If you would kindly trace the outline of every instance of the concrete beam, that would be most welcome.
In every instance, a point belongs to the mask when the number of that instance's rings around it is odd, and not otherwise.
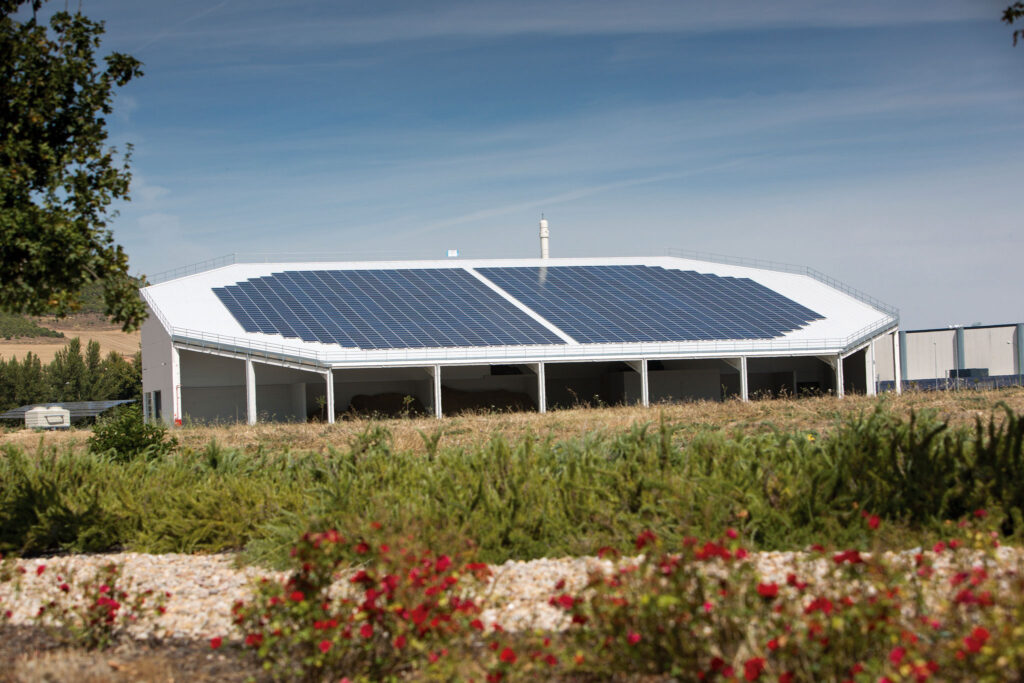
[[[836,357],[835,371],[836,377],[836,394],[838,398],[843,398],[845,394],[843,368],[843,360],[841,355]]]
[[[324,374],[326,386],[325,392],[326,398],[326,403],[325,407],[327,415],[327,423],[332,425],[335,421],[335,403],[334,388],[333,371],[329,368]]]
[[[955,357],[956,367],[956,371],[966,369],[965,352],[965,333],[963,327],[957,327],[955,334],[956,353]],[[957,372],[957,377],[959,378],[959,372]]]
[[[256,389],[254,366],[251,359],[245,359],[246,399],[246,407],[247,423],[251,425],[255,424],[257,420]]]
[[[749,381],[747,359],[746,355],[738,358],[727,358],[721,359],[726,363],[738,371],[740,376],[740,394],[741,400],[745,402],[749,401]]]
[[[171,396],[171,416],[173,425],[181,425],[183,414],[181,395],[181,378],[180,355],[179,350],[172,345],[171,348],[171,373],[172,377]]]
[[[875,396],[877,392],[875,364],[875,345],[873,340],[866,349],[865,356],[865,360],[866,396]]]
[[[442,400],[441,365],[435,365],[428,369],[433,377],[434,414],[435,418],[439,419],[443,418]]]
[[[537,390],[538,402],[538,412],[542,414],[546,413],[546,387],[545,364],[542,362],[527,364],[527,367],[536,374],[538,385]]]
[[[902,383],[905,378],[906,366],[906,361],[905,332],[897,330],[892,335],[895,387],[895,391],[898,396],[902,393]]]
[[[641,404],[645,407],[649,407],[649,385],[648,364],[646,359],[642,359],[637,361],[626,361],[627,365],[640,374],[641,378]]]

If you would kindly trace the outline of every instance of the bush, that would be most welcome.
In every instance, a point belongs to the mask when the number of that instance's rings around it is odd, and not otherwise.
[[[112,452],[118,461],[129,461],[141,455],[151,458],[165,455],[177,447],[177,438],[168,438],[166,425],[158,422],[147,422],[143,418],[140,406],[136,403],[119,407],[106,416],[99,419],[94,427],[92,436],[88,440],[89,451],[96,453]]]
[[[851,680],[1018,680],[1024,668],[1024,653],[1019,622],[1024,613],[1023,584],[1019,564],[996,561],[995,533],[962,521],[964,536],[939,543],[930,551],[888,559],[878,552],[862,553],[856,550],[828,553],[823,549],[799,561],[784,580],[759,577],[736,541],[727,539],[703,543],[690,539],[676,552],[666,552],[652,533],[641,534],[636,545],[646,553],[637,562],[624,562],[610,572],[594,572],[582,592],[557,594],[550,601],[572,614],[568,648],[588,654],[574,658],[575,673],[598,675],[671,675],[682,679],[768,681]]]
[[[265,668],[276,676],[332,681],[347,674],[367,675],[372,681],[430,667],[449,653],[447,648],[483,626],[476,618],[480,608],[464,594],[468,580],[484,578],[489,572],[486,565],[423,550],[410,537],[384,543],[378,525],[373,525],[366,539],[347,540],[334,530],[304,534],[291,553],[293,570],[283,582],[263,581],[257,585],[255,598],[250,604],[237,603],[232,610],[246,646],[254,649]],[[342,591],[329,590],[341,573],[344,577]]]

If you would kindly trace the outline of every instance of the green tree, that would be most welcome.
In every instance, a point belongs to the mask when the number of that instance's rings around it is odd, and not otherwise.
[[[13,357],[6,362],[0,359],[0,410],[4,411],[13,408],[28,404],[44,402],[48,400],[50,392],[44,368],[39,357],[29,351],[22,362]]]
[[[1015,21],[1021,20],[1024,21],[1024,2],[1018,1],[1007,7],[1001,20],[1009,25],[1013,25]],[[1018,29],[1013,32],[1013,45],[1016,46],[1019,38],[1024,37],[1024,29]]]
[[[105,313],[127,330],[136,328],[147,314],[137,293],[137,283],[129,277],[127,254],[115,242],[107,223],[116,213],[109,209],[114,200],[128,199],[130,148],[122,155],[107,144],[106,116],[111,113],[114,90],[142,74],[140,61],[116,51],[104,57],[105,66],[99,66],[96,59],[104,23],[92,21],[79,12],[57,11],[46,25],[36,19],[44,0],[0,0],[0,283],[0,309],[17,313],[66,315],[79,305],[81,290],[92,282],[103,282]],[[21,9],[22,21],[14,17]]]

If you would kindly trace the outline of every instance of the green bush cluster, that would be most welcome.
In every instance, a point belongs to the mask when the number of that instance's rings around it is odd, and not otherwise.
[[[97,453],[109,453],[114,460],[126,461],[138,457],[151,459],[169,454],[177,445],[177,439],[168,436],[167,427],[163,423],[143,420],[142,409],[137,403],[118,407],[98,420],[87,442],[90,451]]]
[[[60,332],[40,326],[31,319],[21,315],[0,311],[0,338],[10,339],[22,337],[51,337],[60,338],[65,336]]]
[[[565,440],[525,437],[512,444],[499,436],[476,448],[445,448],[442,436],[426,455],[396,450],[386,429],[375,424],[343,450],[330,448],[327,453],[248,453],[211,443],[204,450],[150,451],[148,458],[131,458],[101,445],[88,454],[44,448],[31,455],[9,445],[0,452],[0,551],[102,550],[120,546],[147,552],[247,549],[250,560],[279,562],[303,531],[334,528],[346,535],[369,518],[396,529],[417,525],[425,542],[454,537],[471,537],[485,561],[585,554],[604,546],[627,549],[641,529],[650,529],[671,544],[689,535],[712,536],[725,527],[736,527],[753,547],[768,549],[802,547],[825,537],[838,544],[858,544],[866,539],[860,515],[864,506],[887,521],[887,528],[901,543],[931,539],[944,521],[978,508],[988,508],[1006,536],[1021,537],[1024,502],[1024,421],[1005,408],[970,429],[948,427],[931,413],[903,420],[881,406],[872,413],[846,419],[827,435],[770,431],[746,436],[701,430],[686,436],[670,423],[638,425],[621,433],[592,433]]]

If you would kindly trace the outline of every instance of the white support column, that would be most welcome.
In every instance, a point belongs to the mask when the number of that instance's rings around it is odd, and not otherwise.
[[[843,356],[840,354],[835,357],[835,361],[836,393],[837,397],[840,398],[844,397],[845,393],[844,388],[843,363]]]
[[[434,412],[435,418],[440,419],[443,417],[442,398],[441,369],[441,365],[434,365],[431,369],[431,373],[433,377]]]
[[[171,416],[173,425],[180,425],[182,420],[181,381],[180,354],[178,348],[172,345],[171,352],[171,372],[172,376],[171,399]]]
[[[740,374],[741,396],[741,400],[745,402],[749,402],[749,388],[748,365],[748,360],[746,356],[742,356],[740,359]]]
[[[645,407],[649,407],[649,387],[648,364],[646,359],[642,359],[638,361],[626,361],[627,365],[640,374],[641,396],[641,404]]]
[[[245,362],[246,392],[246,407],[247,423],[251,425],[255,424],[257,419],[256,388],[253,361],[246,357]]]
[[[876,390],[875,352],[875,341],[871,340],[865,350],[865,362],[866,396],[876,396]]]
[[[729,365],[738,371],[740,376],[740,394],[741,400],[745,402],[749,401],[749,388],[747,364],[747,357],[742,356],[737,359],[733,359],[727,358],[722,360]]]
[[[537,362],[528,366],[534,371],[537,376],[537,402],[538,412],[542,414],[546,413],[546,389],[545,366],[544,362]]]
[[[332,425],[335,421],[335,401],[334,390],[333,369],[327,369],[324,374],[326,386],[325,395],[326,393],[326,401],[327,423]]]
[[[892,336],[893,362],[895,385],[895,391],[898,396],[902,393],[902,371],[901,352],[898,329],[893,331]]]

